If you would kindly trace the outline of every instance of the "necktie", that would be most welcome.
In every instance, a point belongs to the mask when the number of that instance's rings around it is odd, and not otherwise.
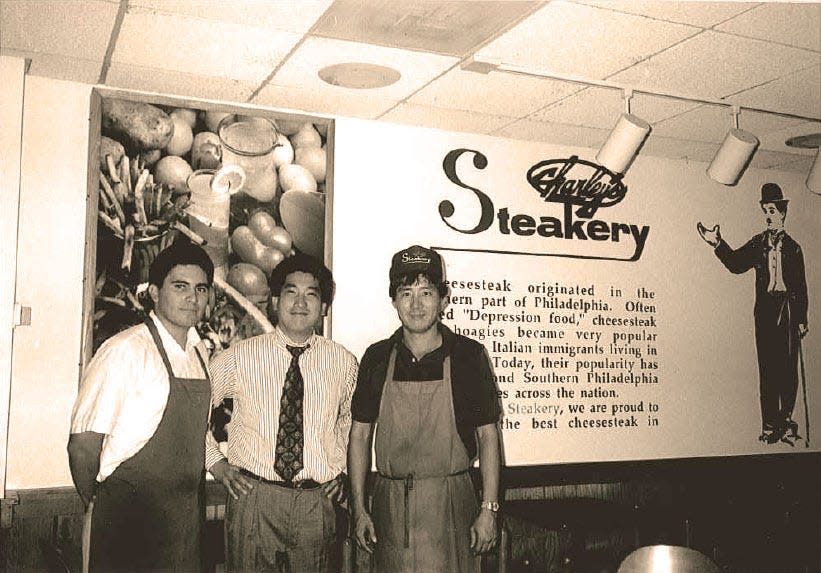
[[[308,347],[299,347],[287,346],[292,358],[285,380],[280,403],[279,423],[276,442],[275,470],[286,481],[292,481],[294,476],[303,468],[303,404],[304,386],[302,374],[299,365],[299,357]]]

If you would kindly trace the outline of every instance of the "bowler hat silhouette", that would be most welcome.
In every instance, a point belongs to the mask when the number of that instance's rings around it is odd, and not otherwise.
[[[784,205],[788,203],[788,199],[784,199],[781,188],[776,183],[765,183],[761,188],[761,197],[760,204],[771,203]]]

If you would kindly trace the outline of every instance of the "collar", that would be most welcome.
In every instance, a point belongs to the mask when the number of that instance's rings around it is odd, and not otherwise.
[[[179,344],[166,328],[153,310],[149,312],[149,316],[153,321],[156,326],[164,347],[167,349],[172,348],[176,348],[183,352],[187,352],[201,342],[201,338],[194,327],[188,329],[185,349],[181,348]]]
[[[279,326],[278,324],[273,333],[278,344],[279,344],[284,348],[287,346],[294,346],[298,347],[307,346],[314,346],[317,336],[314,332],[304,342],[298,343],[289,338]]]
[[[442,344],[437,348],[429,352],[426,356],[441,351],[444,356],[451,355],[455,339],[455,335],[449,327],[439,322],[437,325],[439,332],[442,337]],[[402,349],[409,354],[412,354],[405,344],[403,334],[403,328],[399,327],[390,338],[392,345],[398,349]]]

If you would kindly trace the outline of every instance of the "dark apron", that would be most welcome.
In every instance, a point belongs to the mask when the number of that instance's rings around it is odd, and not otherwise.
[[[377,421],[375,448],[378,475],[375,482],[372,513],[378,540],[375,551],[376,569],[379,573],[395,572],[458,573],[479,571],[480,562],[470,549],[470,528],[478,512],[476,496],[468,471],[470,460],[455,423],[451,382],[450,356],[445,358],[443,366],[443,379],[432,381],[398,381],[393,379],[396,356],[395,348],[391,353]]]
[[[204,518],[204,441],[210,402],[210,384],[207,371],[201,355],[197,354],[206,378],[196,379],[175,377],[155,324],[149,319],[146,323],[168,372],[170,389],[165,410],[156,431],[140,451],[120,464],[111,475],[96,487],[91,518],[89,569],[95,571],[202,571],[201,537]]]

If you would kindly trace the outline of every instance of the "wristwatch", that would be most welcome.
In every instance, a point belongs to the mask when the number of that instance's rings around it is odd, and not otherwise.
[[[496,501],[482,501],[480,507],[483,509],[487,509],[494,514],[498,512],[500,508],[500,504]]]

